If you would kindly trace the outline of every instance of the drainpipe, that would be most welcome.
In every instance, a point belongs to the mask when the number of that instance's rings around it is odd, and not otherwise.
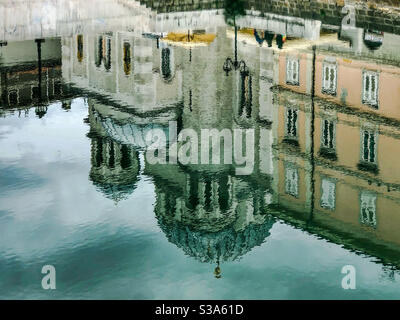
[[[313,220],[315,203],[315,157],[314,153],[315,147],[315,106],[314,102],[315,96],[315,89],[316,57],[316,47],[314,44],[312,48],[313,53],[312,62],[312,76],[311,99],[311,145],[310,152],[311,174],[311,195],[310,214],[308,219],[307,224]]]
[[[36,45],[37,43],[38,61],[38,70],[39,96],[39,101],[41,104],[42,100],[42,67],[41,48],[41,44],[46,40],[42,39],[35,39]]]

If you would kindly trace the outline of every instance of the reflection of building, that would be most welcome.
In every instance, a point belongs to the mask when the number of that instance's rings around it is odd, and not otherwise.
[[[48,39],[40,45],[43,53],[41,59],[41,70],[38,66],[38,57],[37,44],[33,41],[12,42],[2,47],[2,55],[0,59],[0,75],[1,105],[8,108],[17,109],[25,109],[34,106],[36,114],[41,118],[47,112],[47,105],[54,101],[61,99],[65,94],[63,90],[61,70],[61,60],[60,43],[58,39]]]
[[[316,233],[323,233],[327,237],[356,249],[378,256],[385,261],[399,265],[399,261],[394,253],[400,251],[400,239],[398,235],[397,228],[400,223],[396,213],[400,210],[400,169],[396,156],[400,151],[398,124],[400,120],[398,107],[400,82],[400,69],[385,63],[370,62],[367,58],[344,57],[332,50],[328,53],[324,50],[317,50],[315,68],[315,99],[311,100],[313,74],[312,61],[312,53],[302,52],[281,52],[279,60],[280,75],[279,86],[274,91],[274,107],[279,111],[275,120],[277,124],[277,140],[275,144],[275,180],[276,208],[284,208],[293,212],[290,219],[306,222],[308,226],[312,225]],[[298,61],[298,67],[294,73],[291,61]],[[288,80],[298,79],[298,83],[294,83]]]
[[[253,190],[250,184],[235,177],[226,171],[221,171],[211,174],[189,171],[185,168],[171,165],[167,168],[155,165],[146,165],[146,174],[152,175],[156,186],[156,193],[157,197],[155,211],[160,226],[170,241],[183,249],[185,253],[203,262],[218,263],[236,260],[256,246],[261,245],[265,240],[273,223],[271,216],[262,212],[269,198],[269,193],[265,190]]]
[[[102,122],[105,121],[96,109],[94,103],[89,103],[89,121],[91,128],[89,135],[91,142],[91,164],[90,179],[93,183],[105,196],[117,201],[124,199],[128,196],[135,190],[139,172],[139,162],[138,151],[131,145],[121,143],[107,136],[102,126]]]
[[[63,77],[65,81],[70,82],[76,87],[93,95],[99,95],[115,101],[124,108],[128,108],[137,113],[159,112],[169,107],[175,107],[181,100],[182,74],[180,70],[180,61],[175,57],[174,48],[164,43],[157,48],[156,41],[139,36],[132,32],[108,32],[94,35],[79,35],[69,38],[63,38],[62,42],[63,52]]]

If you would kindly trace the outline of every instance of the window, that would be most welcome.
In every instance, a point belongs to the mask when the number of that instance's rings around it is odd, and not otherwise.
[[[298,197],[298,169],[292,165],[288,164],[285,169],[285,191],[286,193],[295,197]]]
[[[10,106],[14,106],[18,105],[19,101],[19,92],[16,90],[10,90],[8,96],[9,104]]]
[[[105,56],[104,65],[105,68],[108,72],[111,68],[111,38],[109,37],[106,38],[106,43],[104,44],[103,42],[103,47],[105,51],[105,54],[102,55]]]
[[[334,180],[327,178],[323,178],[321,184],[321,207],[333,210],[335,209],[335,202],[336,198],[335,194],[336,190],[336,184]]]
[[[83,37],[82,35],[78,35],[77,38],[77,56],[78,62],[82,62],[83,60]]]
[[[360,201],[360,217],[361,223],[362,223],[369,226],[376,227],[377,222],[376,219],[376,196],[374,193],[367,191],[363,191],[361,192]]]
[[[125,75],[130,75],[131,69],[131,46],[129,42],[124,42],[123,47],[123,63],[124,71]]]
[[[377,133],[373,131],[364,129],[362,132],[362,159],[363,161],[375,164],[377,159],[376,154],[377,146],[376,148]]]
[[[337,87],[337,65],[333,63],[324,63],[323,68],[322,93],[332,95],[336,95]]]
[[[286,74],[286,83],[292,85],[294,85],[298,86],[299,84],[299,60],[297,59],[289,58],[287,59]]]
[[[325,158],[329,160],[336,161],[337,157],[335,147],[335,138],[336,124],[334,120],[322,119],[321,120],[321,147],[319,153],[320,156]]]
[[[95,65],[99,68],[104,61],[104,67],[108,72],[111,68],[111,37],[107,36],[106,37],[100,36],[99,36],[96,41],[96,46],[97,50],[95,52]]]
[[[325,119],[322,122],[322,146],[326,148],[333,149],[335,148],[335,125],[334,121]]]
[[[163,48],[161,54],[161,59],[162,63],[161,67],[162,73],[163,78],[167,80],[171,78],[172,73],[170,63],[170,57],[171,51],[170,53],[170,48]]]
[[[95,65],[98,67],[100,67],[101,64],[103,59],[103,37],[101,36],[99,36],[96,41],[96,43],[95,48],[97,49],[95,52]]]
[[[40,99],[41,94],[40,89],[38,86],[31,86],[31,99],[34,100]]]
[[[363,85],[362,100],[363,104],[365,104],[378,108],[378,89],[379,77],[378,73],[369,71],[364,71],[363,74]]]
[[[298,114],[298,110],[291,107],[287,107],[286,110],[286,137],[292,139],[297,139],[297,124]]]
[[[239,116],[241,116],[245,113],[246,117],[249,118],[251,117],[252,109],[252,79],[251,75],[247,72],[241,72],[240,75],[240,99],[239,112]]]

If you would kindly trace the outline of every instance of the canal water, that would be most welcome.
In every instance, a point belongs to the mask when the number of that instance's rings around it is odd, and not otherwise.
[[[32,7],[23,6],[23,1],[0,9],[9,18],[2,26],[0,50],[0,299],[398,299],[400,290],[400,85],[400,36],[376,30],[333,26],[316,20],[279,16],[237,17],[236,26],[227,24],[223,9],[160,13],[132,1],[103,0],[97,8],[74,1],[61,0]],[[42,289],[42,267],[48,265],[55,266],[56,289]],[[205,128],[225,133],[224,145],[201,140]],[[204,153],[215,155],[218,145],[228,151],[220,163],[204,163]],[[185,150],[183,141],[173,144],[184,132],[193,138]],[[240,163],[236,148],[238,140],[244,143],[244,162]],[[225,162],[231,150],[235,161]]]

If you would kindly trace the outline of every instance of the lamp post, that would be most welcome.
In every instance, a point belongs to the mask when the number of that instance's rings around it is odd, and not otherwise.
[[[237,28],[235,25],[235,46],[234,59],[233,61],[230,57],[226,58],[225,62],[223,66],[223,70],[226,74],[226,76],[229,76],[229,74],[234,68],[234,70],[238,70],[239,69],[241,73],[247,75],[249,72],[248,68],[246,64],[243,60],[238,61],[237,54]]]
[[[229,74],[234,68],[234,70],[238,70],[239,69],[241,73],[247,75],[249,72],[248,68],[245,62],[246,61],[240,60],[242,61],[232,61],[232,60],[229,56],[225,61],[224,66],[223,64],[223,69],[226,74],[226,76],[229,76]]]

